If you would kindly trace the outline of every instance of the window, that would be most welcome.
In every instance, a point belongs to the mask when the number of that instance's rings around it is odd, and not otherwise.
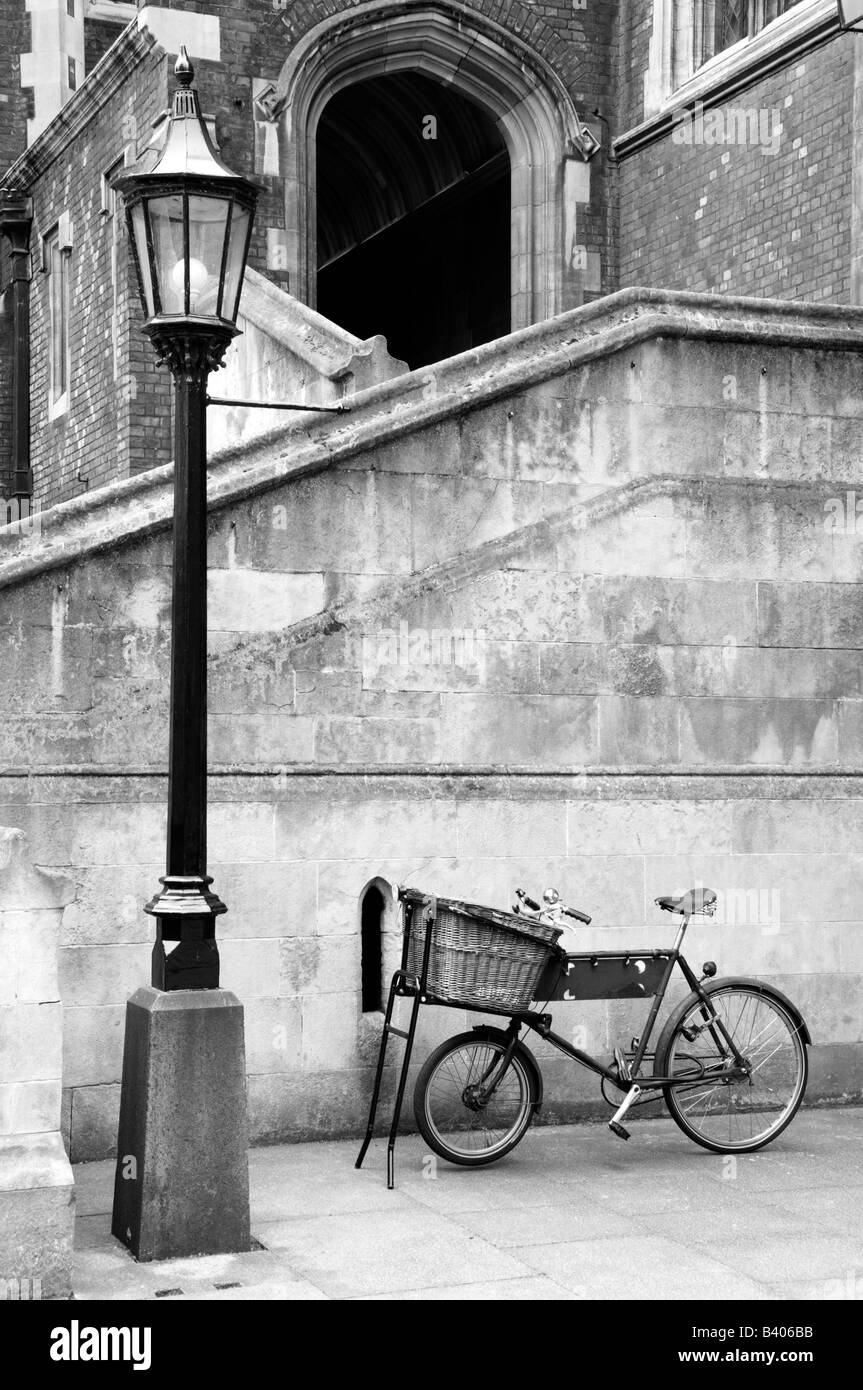
[[[69,56],[67,60],[68,82],[69,89],[74,92],[77,86],[76,69],[76,63],[74,57]]]
[[[112,186],[112,179],[128,164],[134,162],[134,146],[127,146],[126,151],[105,170],[101,177],[101,215],[110,225],[111,288],[112,298],[111,332],[112,342],[113,374],[114,381],[118,380],[120,373],[119,344],[119,278],[118,264],[120,253],[121,234],[118,227],[116,193]]]
[[[801,0],[695,0],[693,8],[693,68],[697,69],[717,54],[758,33],[768,24],[797,4]]]
[[[116,194],[112,186],[112,181],[128,163],[134,162],[134,147],[127,147],[126,151],[113,162],[101,175],[101,215],[106,218],[112,218],[116,210]],[[131,149],[131,158],[127,157]]]
[[[68,405],[69,358],[68,349],[69,289],[69,243],[61,224],[44,238],[43,262],[48,284],[49,417],[64,413]]]

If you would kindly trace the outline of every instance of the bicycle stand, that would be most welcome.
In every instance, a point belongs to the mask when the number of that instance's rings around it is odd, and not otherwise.
[[[372,1138],[381,1089],[388,1041],[392,1035],[405,1039],[406,1045],[400,1072],[387,1146],[387,1189],[394,1189],[394,1150],[408,1076],[420,1006],[428,1001],[426,986],[429,959],[437,911],[436,898],[423,899],[423,912],[426,928],[422,964],[419,976],[407,971],[410,931],[404,933],[401,968],[396,971],[391,980],[380,1045],[366,1133],[355,1163],[357,1170],[361,1167]],[[401,997],[412,997],[411,1015],[407,1031],[391,1023],[395,1000]]]

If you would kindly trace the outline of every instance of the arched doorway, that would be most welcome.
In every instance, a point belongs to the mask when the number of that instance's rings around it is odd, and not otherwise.
[[[362,339],[382,332],[392,354],[415,368],[483,343],[510,331],[510,159],[498,125],[484,109],[454,89],[419,72],[405,71],[360,81],[337,92],[324,107],[316,132],[317,206],[317,309]]]
[[[579,117],[566,86],[547,61],[517,35],[457,0],[367,0],[318,23],[297,42],[283,67],[271,105],[279,121],[279,168],[285,184],[285,268],[291,293],[313,307],[318,307],[317,127],[330,103],[345,89],[395,74],[424,74],[487,114],[498,130],[509,159],[510,327],[515,331],[583,302],[577,205],[589,202],[589,178],[584,166],[598,145]]]

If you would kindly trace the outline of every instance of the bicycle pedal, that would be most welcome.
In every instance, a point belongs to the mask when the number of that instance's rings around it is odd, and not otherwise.
[[[614,1120],[610,1120],[608,1123],[609,1128],[615,1135],[627,1141],[630,1137],[630,1133],[621,1124]]]

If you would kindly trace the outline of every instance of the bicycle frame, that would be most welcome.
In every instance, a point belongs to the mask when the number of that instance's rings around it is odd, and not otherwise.
[[[623,1076],[618,1068],[604,1065],[588,1053],[574,1046],[551,1029],[551,1014],[526,1011],[511,1014],[507,1033],[510,1038],[506,1053],[494,1062],[478,1084],[484,1099],[491,1095],[504,1076],[514,1054],[522,1025],[533,1031],[576,1062],[625,1091],[663,1090],[668,1087],[683,1087],[701,1083],[715,1075],[734,1077],[748,1075],[746,1061],[712,1005],[709,995],[681,953],[681,947],[690,918],[686,915],[668,955],[668,962],[655,995],[631,1065]],[[701,999],[705,1021],[720,1053],[723,1040],[734,1064],[730,1069],[726,1061],[701,1069],[697,1076],[641,1076],[640,1071],[675,965],[679,967],[690,987]]]

